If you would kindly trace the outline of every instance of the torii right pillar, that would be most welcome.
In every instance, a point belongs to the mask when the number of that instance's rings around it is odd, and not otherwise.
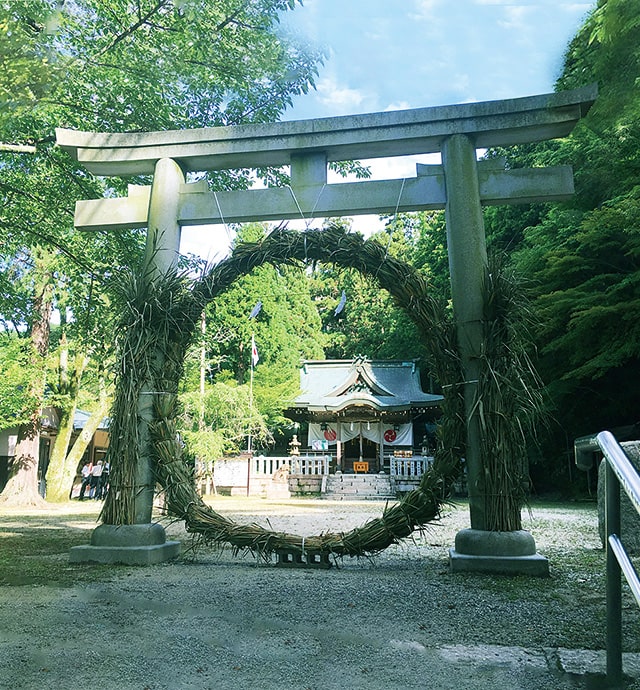
[[[453,572],[467,571],[524,574],[544,576],[549,575],[548,560],[537,552],[533,536],[526,530],[499,532],[489,530],[486,517],[486,500],[483,461],[480,448],[480,428],[476,396],[479,377],[483,332],[483,285],[488,268],[486,244],[478,179],[476,149],[471,137],[457,133],[445,140],[442,150],[447,199],[445,207],[448,251],[451,280],[454,315],[463,371],[466,433],[466,465],[471,528],[462,530],[456,535],[455,547],[450,550],[450,565]]]

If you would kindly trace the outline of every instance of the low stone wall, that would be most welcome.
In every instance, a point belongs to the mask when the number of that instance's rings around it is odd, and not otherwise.
[[[392,476],[390,479],[392,492],[397,496],[401,496],[414,490],[417,489],[420,483],[420,478],[396,477]]]
[[[248,461],[246,457],[230,457],[215,459],[213,474],[216,490],[223,495],[247,495],[247,489]]]
[[[621,538],[625,548],[630,555],[640,555],[640,517],[634,508],[623,490],[621,490]],[[605,529],[605,461],[600,462],[598,477],[598,524],[601,541],[604,547],[606,542]],[[620,444],[636,470],[640,471],[640,441],[633,441]]]
[[[302,496],[312,494],[320,494],[322,490],[323,475],[289,475],[288,482],[289,490],[292,495]]]

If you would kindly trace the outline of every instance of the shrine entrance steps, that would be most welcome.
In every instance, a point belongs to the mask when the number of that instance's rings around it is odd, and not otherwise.
[[[360,473],[356,474],[334,474],[326,476],[326,490],[322,494],[322,498],[332,500],[386,500],[395,499],[395,495],[392,489],[390,476],[386,474],[369,474]]]

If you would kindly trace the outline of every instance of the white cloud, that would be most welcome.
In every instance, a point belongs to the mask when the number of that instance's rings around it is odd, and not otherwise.
[[[413,106],[407,101],[401,101],[399,102],[393,102],[384,108],[384,111],[387,112],[402,110],[409,109]]]
[[[468,73],[459,72],[451,75],[450,82],[450,87],[459,93],[468,93],[471,87],[471,79]],[[471,94],[468,95],[472,102],[477,99]]]
[[[318,101],[332,113],[344,114],[352,112],[363,104],[366,99],[365,95],[361,90],[355,89],[339,84],[336,78],[331,76],[319,79],[316,86]]]
[[[504,19],[498,21],[499,26],[508,30],[522,30],[527,31],[530,24],[527,20],[533,9],[533,8],[521,5],[509,5],[504,7]]]
[[[409,14],[413,19],[420,20],[432,20],[436,17],[438,8],[442,5],[442,0],[414,0],[415,11]]]

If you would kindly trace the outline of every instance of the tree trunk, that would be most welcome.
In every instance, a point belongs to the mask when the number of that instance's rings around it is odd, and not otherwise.
[[[67,389],[58,391],[68,395],[70,401],[66,408],[60,413],[58,432],[51,454],[46,476],[47,484],[47,500],[51,502],[62,502],[68,500],[70,491],[77,467],[77,461],[72,467],[72,462],[67,453],[73,432],[73,423],[77,406],[77,399],[80,386],[80,382],[88,360],[84,352],[77,354],[74,370],[72,377],[68,377],[65,366],[67,357],[66,339],[64,339],[65,346],[60,353],[60,385]]]
[[[101,422],[109,410],[110,401],[105,395],[100,401],[98,406],[91,415],[66,457],[64,465],[65,469],[65,473],[56,484],[63,490],[60,493],[60,499],[51,498],[47,491],[47,500],[52,501],[59,500],[63,501],[68,499],[78,467],[86,450]]]
[[[37,415],[29,424],[21,426],[18,433],[18,440],[16,445],[15,456],[11,462],[8,481],[0,497],[0,502],[4,505],[35,506],[43,506],[45,502],[39,494],[38,485],[39,441],[40,410],[38,410]]]
[[[40,374],[33,378],[31,394],[41,402],[33,413],[29,424],[20,427],[16,447],[16,454],[10,470],[10,477],[0,497],[0,502],[5,504],[26,505],[43,504],[42,499],[38,491],[38,475],[41,415],[46,380],[45,359],[49,347],[52,282],[50,265],[54,255],[35,251],[34,255],[35,267],[35,279],[33,309],[33,319],[30,337],[32,346],[31,365]]]
[[[46,497],[48,502],[62,502],[68,500],[70,487],[66,481],[68,473],[67,452],[73,431],[73,424],[76,408],[75,400],[70,409],[62,410],[59,416],[58,431],[50,456],[46,476]]]

